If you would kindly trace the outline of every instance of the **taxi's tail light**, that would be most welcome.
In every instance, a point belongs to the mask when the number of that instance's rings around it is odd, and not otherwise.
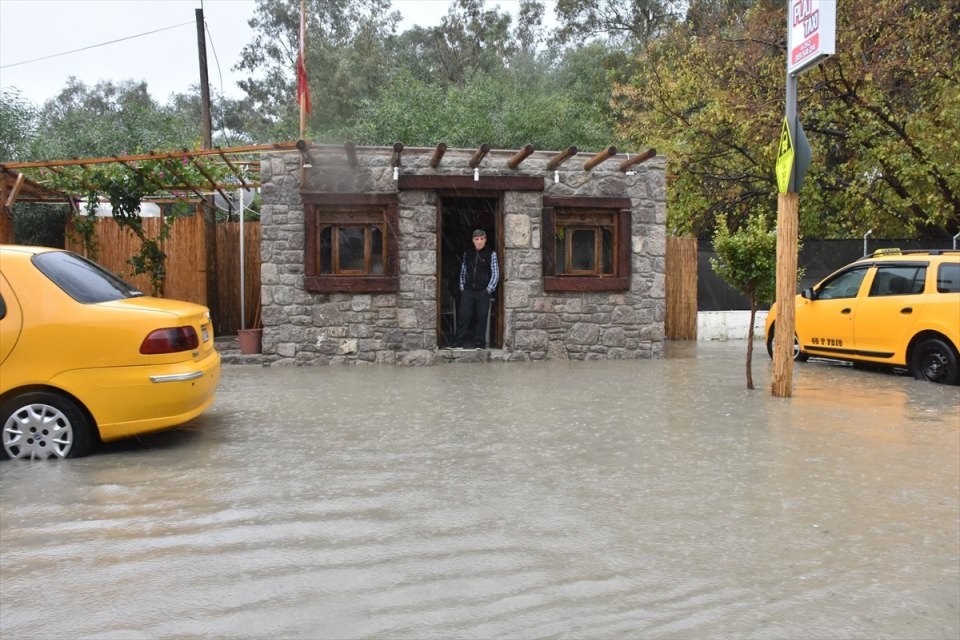
[[[146,355],[172,353],[196,349],[199,345],[199,339],[193,326],[181,326],[154,330],[145,338],[140,348],[140,353]]]

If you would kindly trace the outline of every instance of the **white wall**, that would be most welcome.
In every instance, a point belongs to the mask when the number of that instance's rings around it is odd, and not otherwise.
[[[698,340],[746,340],[748,335],[750,312],[739,310],[735,311],[698,311],[698,321],[697,332]],[[764,329],[767,310],[757,310],[754,324],[755,340],[763,342],[764,338]]]

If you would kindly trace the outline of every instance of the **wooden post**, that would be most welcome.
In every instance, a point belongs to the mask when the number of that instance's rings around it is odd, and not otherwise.
[[[774,345],[771,393],[777,397],[792,397],[793,350],[795,319],[795,309],[798,243],[798,223],[799,195],[795,191],[778,194],[777,252],[776,296],[777,312]]]

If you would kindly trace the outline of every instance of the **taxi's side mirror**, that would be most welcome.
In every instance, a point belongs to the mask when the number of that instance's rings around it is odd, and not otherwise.
[[[805,299],[812,300],[818,299],[816,293],[813,288],[806,288],[801,291],[801,297]]]

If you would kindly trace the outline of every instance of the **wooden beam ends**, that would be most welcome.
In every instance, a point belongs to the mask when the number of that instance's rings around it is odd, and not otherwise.
[[[391,167],[399,167],[401,163],[401,156],[404,146],[401,142],[396,142],[393,146],[393,151],[391,157]]]
[[[484,142],[476,151],[469,162],[469,166],[476,169],[490,150],[490,145]]]
[[[349,141],[345,143],[344,147],[347,158],[348,163],[350,167],[355,168],[359,166],[358,159],[356,153],[356,147],[354,141]]]
[[[307,142],[300,138],[296,143],[296,147],[301,154],[302,164],[303,168],[310,168],[313,164],[313,160],[309,150]]]
[[[550,159],[546,166],[547,170],[554,170],[564,162],[578,153],[577,146],[570,146],[565,150]]]
[[[644,162],[656,156],[656,151],[653,147],[646,151],[632,158],[628,158],[619,165],[619,171],[626,172],[629,168]]]
[[[508,160],[507,164],[508,168],[516,170],[520,163],[522,162],[533,153],[534,149],[533,144],[527,144],[524,148],[519,151]]]
[[[617,148],[614,146],[609,146],[604,150],[596,154],[584,163],[583,167],[584,171],[590,171],[598,165],[617,154]]]
[[[436,147],[433,153],[429,162],[430,167],[436,169],[439,165],[442,159],[448,148],[446,143],[440,142]]]

